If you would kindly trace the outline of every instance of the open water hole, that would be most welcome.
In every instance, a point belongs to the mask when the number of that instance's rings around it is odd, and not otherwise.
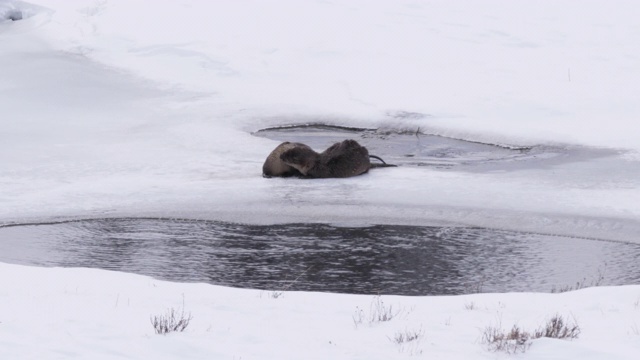
[[[434,295],[467,293],[471,292],[550,291],[567,287],[602,285],[640,284],[640,244],[555,236],[480,228],[380,225],[364,227],[340,227],[324,224],[249,225],[210,221],[159,219],[122,218],[85,220],[46,224],[0,226],[0,261],[27,265],[100,268],[147,275],[161,279],[185,282],[203,282],[227,286],[273,290],[294,290],[370,294]]]

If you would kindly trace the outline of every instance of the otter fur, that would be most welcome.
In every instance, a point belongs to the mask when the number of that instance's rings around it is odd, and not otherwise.
[[[317,153],[307,145],[300,143],[286,142],[282,143],[272,151],[263,164],[263,177],[285,177],[296,176],[306,178],[342,178],[360,175],[366,173],[369,169],[379,167],[395,167],[396,165],[387,164],[384,160],[377,156],[369,154],[367,149],[354,140],[349,139],[334,144],[321,153]],[[372,164],[368,158],[379,159],[381,163]]]
[[[283,142],[274,149],[268,156],[263,165],[263,176],[268,178],[273,176],[279,177],[302,176],[302,175],[296,168],[285,163],[280,157],[284,152],[290,150],[298,148],[303,149],[307,149],[313,151],[309,146],[301,143]]]
[[[372,166],[369,160],[370,156],[367,149],[354,140],[345,140],[331,146],[322,153],[318,153],[307,147],[296,147],[285,151],[280,155],[280,159],[286,164],[298,170],[304,177],[311,178],[342,178],[356,176],[366,173]]]

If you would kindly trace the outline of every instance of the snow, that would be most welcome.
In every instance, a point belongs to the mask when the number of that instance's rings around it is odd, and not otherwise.
[[[468,225],[640,243],[640,102],[639,48],[633,45],[640,36],[640,7],[633,1],[618,1],[615,6],[603,1],[378,1],[173,1],[3,0],[0,7],[0,224],[101,217],[160,216],[256,223],[318,222],[348,224],[437,224]],[[75,269],[37,269],[1,264],[0,311],[3,358],[54,358],[75,355],[91,358],[172,358],[185,353],[194,358],[391,358],[402,356],[385,338],[407,326],[425,325],[424,355],[449,358],[496,357],[478,345],[479,330],[501,313],[504,325],[516,321],[536,326],[555,309],[570,311],[579,319],[585,335],[575,342],[536,341],[527,358],[631,358],[638,353],[638,338],[628,334],[640,312],[631,306],[640,291],[635,287],[589,289],[563,295],[511,294],[389,299],[417,310],[400,323],[353,329],[350,319],[355,306],[368,307],[370,297],[287,292],[283,299],[259,298],[259,292],[200,285],[170,284],[130,275]],[[615,149],[620,155],[515,171],[478,173],[403,167],[372,172],[359,178],[306,181],[260,178],[261,162],[278,143],[250,133],[269,126],[307,122],[420,130],[426,133],[495,144],[581,146]],[[195,322],[186,334],[157,337],[150,332],[147,317],[181,301],[183,292]],[[481,312],[464,311],[465,300],[487,304]],[[424,116],[399,117],[404,111]]]
[[[520,357],[535,359],[565,359],[579,357],[587,359],[636,359],[640,348],[640,336],[637,331],[640,321],[640,286],[629,286],[593,288],[558,294],[523,293],[420,297],[381,296],[383,308],[392,307],[392,313],[397,315],[389,321],[369,323],[368,319],[377,301],[374,296],[289,292],[274,298],[278,292],[218,287],[204,284],[185,284],[165,282],[146,277],[100,270],[26,267],[17,265],[0,264],[0,357],[4,359],[51,359],[75,357],[97,359],[401,359],[409,357],[458,359],[509,358],[504,354],[489,352],[481,340],[485,327],[499,327],[508,330],[515,324],[528,331],[536,330],[557,314],[577,323],[582,333],[576,340],[542,339],[534,340],[530,350]],[[149,318],[164,314],[171,308],[191,314],[192,318],[185,332],[156,335]],[[419,340],[398,346],[389,339],[399,332],[420,332],[424,333]],[[356,326],[359,311],[364,312],[364,320]]]

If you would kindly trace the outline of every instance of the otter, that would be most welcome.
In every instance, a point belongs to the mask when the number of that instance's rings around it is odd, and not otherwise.
[[[346,140],[340,143],[336,143],[320,154],[311,149],[301,148],[296,148],[290,149],[282,153],[280,157],[284,163],[295,168],[304,176],[310,178],[341,178],[359,175],[367,172],[370,166],[368,150],[364,147],[360,146],[355,140]]]
[[[306,149],[313,151],[309,146],[301,143],[283,142],[272,151],[263,164],[263,177],[269,178],[275,176],[280,177],[301,176],[302,174],[295,168],[285,163],[280,157],[285,151],[295,149],[295,148]]]
[[[301,177],[312,178],[342,178],[360,175],[366,173],[371,167],[394,166],[385,163],[381,158],[369,154],[367,149],[354,140],[349,139],[332,145],[322,153],[318,153],[307,146],[294,146],[283,151],[280,155],[280,160],[285,164],[297,170],[301,175]],[[369,159],[371,157],[381,160],[383,164],[372,165]]]

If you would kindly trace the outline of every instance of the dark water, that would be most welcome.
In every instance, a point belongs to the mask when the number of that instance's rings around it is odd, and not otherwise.
[[[490,144],[421,133],[418,129],[414,131],[400,131],[396,129],[376,129],[354,128],[322,124],[303,124],[270,128],[257,131],[253,135],[280,141],[289,141],[305,143],[317,151],[322,151],[334,143],[349,138],[354,139],[367,148],[370,154],[380,156],[388,163],[403,166],[429,167],[443,170],[486,171],[498,170],[505,171],[527,168],[546,167],[557,164],[578,161],[616,154],[614,150],[565,145],[549,145],[521,146],[510,144]]]
[[[607,285],[640,284],[640,245],[477,228],[396,226],[338,227],[323,224],[245,225],[219,222],[161,219],[100,219],[37,225],[6,226],[0,228],[0,261],[32,265],[100,268],[143,274],[174,281],[201,282],[238,287],[278,290],[282,289],[350,293],[423,295],[432,294],[457,294],[473,292],[544,291],[575,285]]]

